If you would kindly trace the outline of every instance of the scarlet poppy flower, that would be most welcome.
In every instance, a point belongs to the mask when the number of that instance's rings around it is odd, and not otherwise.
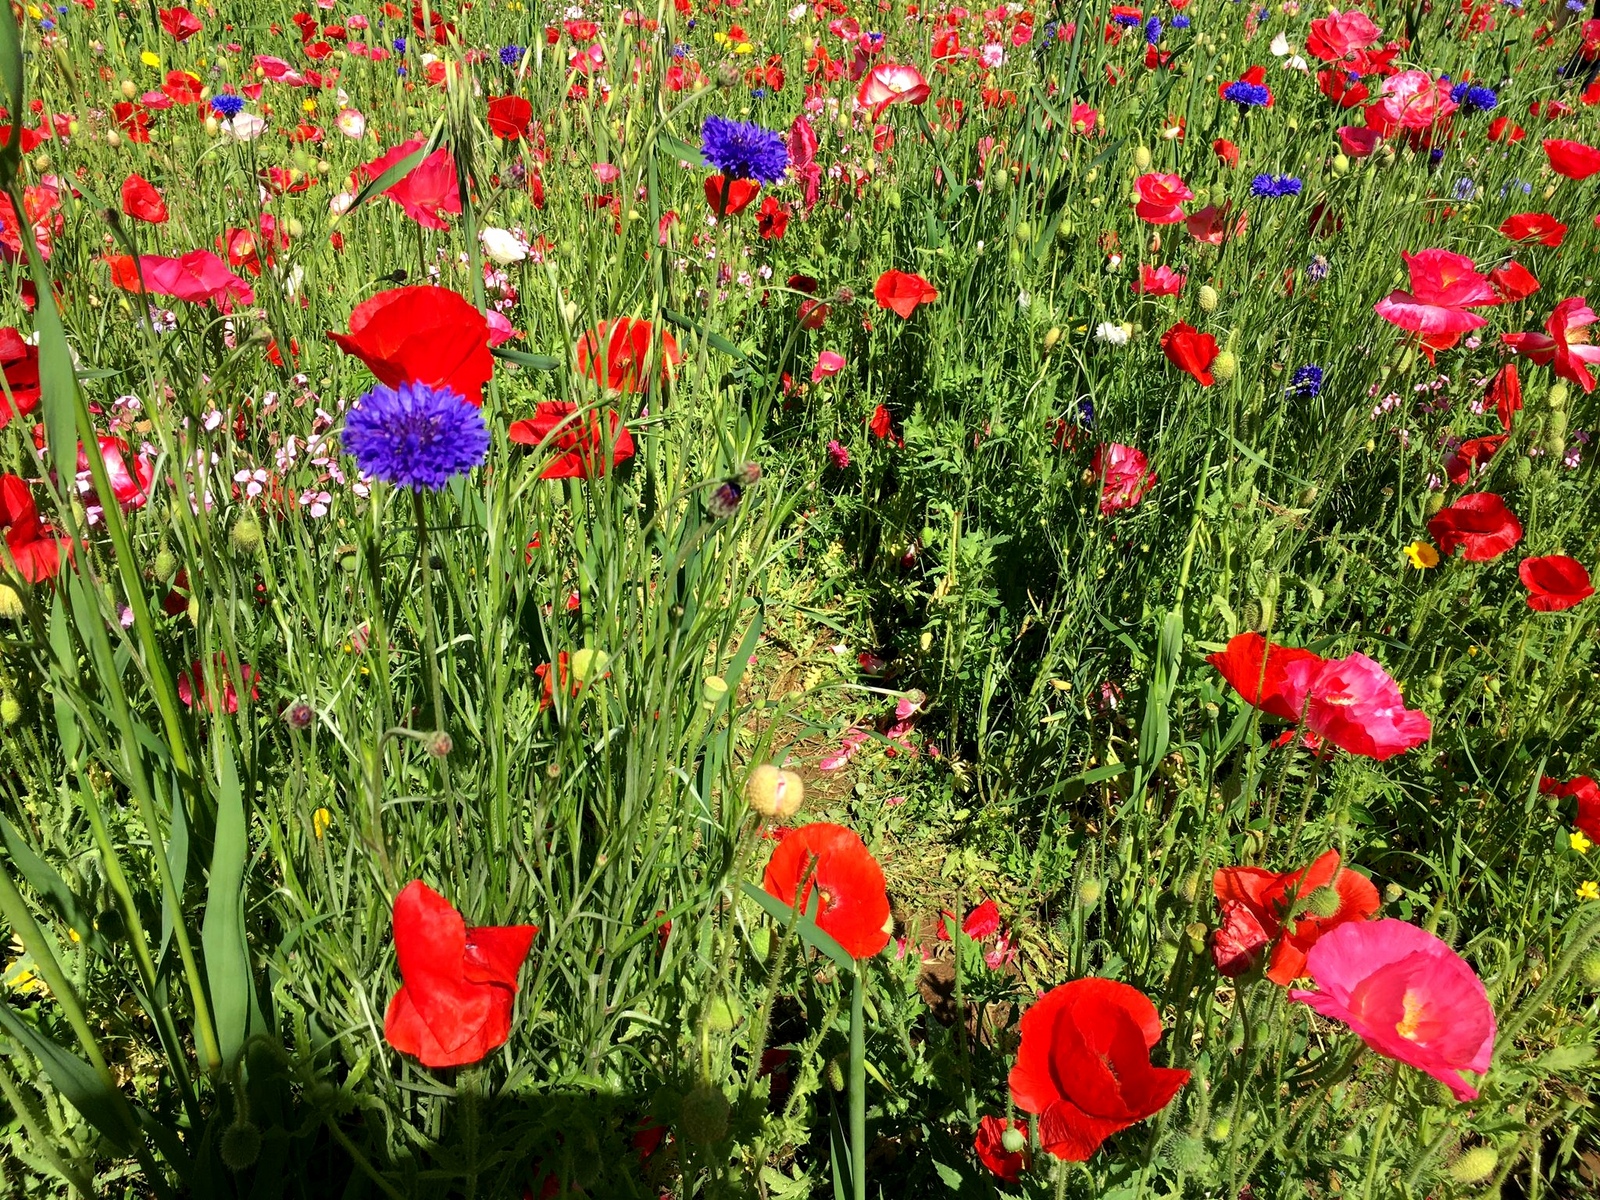
[[[1020,1022],[1021,1042],[1008,1081],[1018,1108],[1039,1115],[1038,1130],[1042,1148],[1059,1159],[1085,1162],[1106,1139],[1163,1109],[1191,1077],[1187,1070],[1155,1067],[1148,1056],[1162,1035],[1159,1014],[1148,998],[1128,984],[1087,977],[1051,989],[1024,1013]]]
[[[487,109],[487,123],[490,131],[494,136],[503,140],[515,140],[523,137],[532,119],[532,104],[521,96],[502,96],[489,99]]]
[[[1504,116],[1500,116],[1491,121],[1488,132],[1489,140],[1493,142],[1506,141],[1515,142],[1523,140],[1526,135],[1526,131],[1509,118]]]
[[[209,250],[194,250],[178,258],[142,255],[135,261],[131,256],[108,256],[113,284],[125,290],[139,292],[141,278],[144,290],[150,294],[168,296],[198,305],[213,303],[224,311],[230,311],[234,300],[248,305],[254,302],[254,290],[243,280],[229,271],[225,263]]]
[[[120,130],[131,142],[143,144],[150,142],[149,129],[151,120],[148,112],[129,101],[119,101],[113,104],[113,116]]]
[[[1489,280],[1498,302],[1502,304],[1513,303],[1537,292],[1541,288],[1538,280],[1515,259],[1489,272]]]
[[[1568,227],[1547,213],[1518,213],[1506,218],[1499,227],[1499,232],[1513,241],[1541,244],[1550,247],[1560,247]]]
[[[1563,782],[1547,776],[1542,777],[1539,790],[1542,794],[1560,799],[1577,798],[1577,807],[1573,822],[1574,826],[1593,841],[1600,842],[1600,784],[1587,775],[1580,775]]]
[[[1212,148],[1220,161],[1230,169],[1237,168],[1240,160],[1240,151],[1238,146],[1230,140],[1220,138],[1214,140]]]
[[[411,882],[397,895],[392,912],[397,961],[402,983],[386,1009],[384,1035],[390,1046],[432,1068],[455,1067],[476,1063],[508,1040],[518,976],[538,930],[534,925],[467,927],[459,912],[448,901],[420,881]]]
[[[764,890],[784,904],[810,906],[813,887],[818,895],[814,921],[855,959],[875,957],[887,944],[892,923],[883,872],[858,835],[843,826],[827,823],[814,823],[791,830],[777,846],[762,878]],[[802,894],[801,881],[808,881]]]
[[[164,224],[170,215],[160,193],[149,181],[136,174],[130,174],[124,181],[121,188],[121,202],[122,212],[129,217],[152,224]]]
[[[1576,180],[1584,180],[1600,171],[1600,149],[1574,140],[1548,139],[1542,143],[1550,165],[1557,174]]]
[[[1091,460],[1090,469],[1092,476],[1100,481],[1101,491],[1099,510],[1102,516],[1109,516],[1116,512],[1136,507],[1158,480],[1157,474],[1149,468],[1146,455],[1138,448],[1118,443],[1097,445]]]
[[[1185,228],[1192,237],[1204,244],[1219,246],[1229,237],[1237,238],[1243,235],[1248,227],[1248,214],[1242,210],[1235,220],[1232,216],[1232,206],[1229,202],[1221,205],[1209,205],[1189,215],[1185,220]]]
[[[1380,664],[1359,652],[1342,658],[1329,660],[1314,669],[1303,661],[1288,668],[1291,678],[1303,681],[1308,699],[1305,724],[1310,731],[1347,752],[1383,761],[1429,740],[1432,722],[1424,712],[1406,709],[1400,688]]]
[[[541,473],[542,479],[587,478],[606,473],[607,447],[611,465],[619,465],[634,455],[636,445],[616,411],[606,410],[607,432],[602,432],[599,414],[591,411],[578,418],[578,406],[572,402],[546,401],[537,403],[534,418],[513,423],[508,430],[509,440],[515,443],[539,447],[557,454]]]
[[[653,353],[659,356],[658,369],[660,387],[665,387],[681,357],[675,338],[665,330],[657,331],[651,322],[642,319],[619,318],[600,322],[595,329],[585,332],[579,340],[576,352],[579,372],[609,390],[629,393],[644,392],[650,385],[649,365]],[[598,352],[604,345],[604,360]]]
[[[1465,547],[1464,559],[1470,562],[1490,561],[1519,543],[1523,532],[1521,524],[1499,495],[1485,492],[1465,495],[1433,516],[1428,523],[1428,531],[1445,556],[1451,555],[1458,546]]]
[[[250,700],[259,700],[259,691],[256,685],[257,674],[249,664],[244,664],[236,676],[224,654],[218,653],[214,659],[215,673],[222,686],[222,710],[230,714],[238,712],[239,700],[234,681],[236,677],[250,687]],[[215,713],[218,707],[208,694],[201,661],[197,660],[180,672],[177,681],[178,697],[186,707],[203,709]]]
[[[883,63],[875,66],[864,76],[858,90],[857,101],[862,107],[870,110],[872,118],[875,122],[888,106],[899,103],[923,104],[930,94],[929,84],[916,67],[908,64]]]
[[[1330,849],[1304,870],[1281,873],[1254,867],[1227,867],[1214,873],[1213,890],[1224,916],[1224,928],[1239,928],[1241,919],[1235,911],[1242,909],[1262,934],[1256,955],[1271,945],[1271,956],[1266,978],[1284,987],[1304,973],[1307,951],[1328,931],[1347,922],[1368,920],[1379,908],[1379,895],[1368,878],[1348,868],[1342,868],[1339,852]],[[1313,891],[1330,886],[1336,899],[1330,915],[1320,916],[1306,908]],[[1254,963],[1235,958],[1225,963],[1219,957],[1218,968],[1224,975],[1237,976]],[[1218,953],[1218,944],[1213,944],[1214,958]]]
[[[1220,352],[1214,337],[1180,321],[1167,330],[1160,339],[1162,349],[1169,362],[1190,375],[1204,387],[1215,383],[1210,368]]]
[[[1445,460],[1446,476],[1452,484],[1461,485],[1467,483],[1474,471],[1487,465],[1507,440],[1507,435],[1493,435],[1469,439],[1463,442]]]
[[[1270,643],[1260,633],[1250,631],[1232,637],[1224,650],[1207,656],[1206,661],[1217,669],[1246,702],[1268,714],[1292,722],[1300,722],[1305,706],[1304,676],[1290,676],[1289,667],[1297,663],[1321,664],[1326,660],[1309,650]]]
[[[1519,376],[1515,363],[1506,363],[1496,372],[1486,391],[1486,401],[1492,404],[1503,428],[1508,434],[1512,431],[1514,414],[1524,407]]]
[[[482,405],[482,389],[492,376],[493,360],[489,350],[489,325],[481,313],[458,294],[442,287],[419,286],[391,289],[371,297],[352,310],[349,334],[329,333],[329,337],[340,349],[360,359],[378,380],[393,389],[410,382],[454,390],[473,405]]]
[[[974,1150],[981,1162],[1004,1183],[1015,1184],[1020,1181],[1022,1172],[1028,1165],[1027,1148],[1009,1152],[1003,1144],[1004,1134],[1013,1129],[1026,1138],[1027,1126],[1025,1121],[986,1115],[981,1119],[974,1141]]]
[[[1411,294],[1397,290],[1375,304],[1374,310],[1386,321],[1410,332],[1431,335],[1465,332],[1486,325],[1486,319],[1466,309],[1500,303],[1488,278],[1478,272],[1471,258],[1441,249],[1428,249],[1415,254],[1402,253],[1409,275]]]
[[[447,231],[450,227],[444,216],[461,214],[460,190],[454,160],[449,150],[442,148],[435,151],[383,193],[396,203],[420,226]],[[422,149],[425,143],[420,139],[411,139],[392,148],[377,159],[357,167],[352,174],[352,182],[357,186],[376,179],[392,166]]]
[[[199,104],[204,86],[202,80],[191,72],[180,70],[173,70],[166,74],[161,91],[174,102],[181,105]]]
[[[705,196],[713,214],[720,218],[737,215],[751,204],[759,192],[761,186],[754,181],[738,179],[728,182],[723,175],[718,174],[705,177],[703,187]]]
[[[929,282],[919,275],[895,270],[889,270],[880,275],[874,286],[874,298],[880,308],[892,310],[903,319],[909,319],[919,305],[931,303],[938,299],[939,293]]]
[[[1135,213],[1143,221],[1154,224],[1172,224],[1184,219],[1182,204],[1194,198],[1194,194],[1177,174],[1147,173],[1135,179],[1135,189],[1138,197],[1135,203]]]
[[[1577,384],[1587,393],[1595,390],[1596,380],[1590,369],[1591,364],[1600,364],[1600,345],[1590,345],[1588,328],[1600,319],[1582,297],[1570,297],[1560,301],[1545,324],[1546,333],[1522,332],[1502,335],[1502,340],[1518,352],[1543,365],[1550,365],[1557,376]]]
[[[0,531],[4,532],[6,549],[17,571],[26,582],[36,584],[57,576],[61,565],[61,550],[64,545],[70,556],[71,544],[55,535],[40,519],[29,484],[18,475],[0,475]],[[0,564],[0,575],[5,573],[4,564]]]
[[[1546,612],[1562,611],[1573,607],[1594,594],[1594,588],[1588,570],[1577,560],[1565,555],[1524,558],[1519,565],[1519,576],[1529,592],[1527,603],[1531,610]]]
[[[0,430],[14,418],[29,414],[37,407],[40,397],[39,361],[37,347],[26,342],[15,327],[0,328],[0,363],[10,395],[9,401],[4,393],[0,391]]]
[[[788,209],[776,197],[768,195],[763,200],[758,212],[757,227],[760,237],[765,240],[779,240],[784,236],[790,217]]]
[[[1442,939],[1402,920],[1348,923],[1328,933],[1308,952],[1307,968],[1319,990],[1291,990],[1289,999],[1307,1004],[1323,1015],[1347,1024],[1373,1051],[1421,1070],[1445,1084],[1458,1101],[1473,1100],[1480,1093],[1463,1079],[1462,1072],[1485,1073],[1490,1065],[1496,1031],[1494,1011],[1480,978]]]
[[[185,7],[178,7],[158,10],[159,20],[164,31],[180,43],[201,32],[203,28],[201,21]]]

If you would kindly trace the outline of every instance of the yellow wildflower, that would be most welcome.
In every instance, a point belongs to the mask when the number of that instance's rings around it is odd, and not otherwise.
[[[301,102],[302,111],[308,114],[314,113],[317,108],[317,103],[315,99],[307,98]]]
[[[161,64],[160,57],[150,50],[143,50],[140,55],[141,62],[145,65],[152,68],[159,68]]]
[[[316,838],[320,840],[331,825],[333,815],[327,807],[318,807],[313,814],[313,831]]]
[[[1577,897],[1581,900],[1600,900],[1600,883],[1592,880],[1582,882],[1577,889]]]
[[[1438,551],[1431,543],[1421,540],[1416,540],[1404,547],[1404,554],[1412,566],[1420,570],[1430,569],[1439,565],[1440,559]]]
[[[1587,854],[1593,843],[1580,830],[1569,833],[1569,844],[1571,849],[1581,854]]]

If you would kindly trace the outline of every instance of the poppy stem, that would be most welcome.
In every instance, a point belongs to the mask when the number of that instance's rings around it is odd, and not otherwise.
[[[1398,1089],[1400,1064],[1396,1063],[1391,1066],[1388,1094],[1383,1107],[1379,1112],[1369,1148],[1363,1182],[1362,1200],[1370,1200],[1373,1194],[1374,1178],[1378,1169],[1378,1159],[1395,1105],[1395,1096]]]
[[[749,1045],[750,1058],[745,1083],[746,1094],[752,1089],[761,1072],[762,1060],[769,1031],[772,1012],[781,983],[791,941],[797,928],[803,905],[797,903],[783,932],[783,936],[774,950],[769,970],[768,986],[755,1022],[752,1027],[752,1035]],[[798,896],[805,896],[809,888],[812,872],[808,870],[797,892]]]
[[[851,1007],[850,1035],[849,1120],[852,1188],[854,1200],[866,1200],[866,1124],[864,1028],[865,962],[857,961],[854,978]]]
[[[435,636],[435,616],[431,585],[431,556],[425,504],[421,490],[412,490],[417,531],[419,582],[423,612],[423,626],[426,672],[430,690],[433,724],[436,729],[444,730],[445,718],[438,672]]]

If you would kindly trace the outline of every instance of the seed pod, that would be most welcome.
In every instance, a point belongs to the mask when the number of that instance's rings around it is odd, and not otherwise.
[[[1498,1154],[1492,1146],[1482,1145],[1466,1151],[1448,1169],[1449,1176],[1458,1183],[1473,1184],[1482,1182],[1494,1172],[1498,1164]]]
[[[1009,1126],[1002,1134],[1001,1140],[1002,1148],[1009,1154],[1019,1153],[1027,1146],[1027,1139],[1025,1134],[1022,1130]]]
[[[1152,163],[1151,151],[1146,147],[1141,145],[1135,148],[1134,155],[1134,163],[1141,172],[1149,169]]]
[[[1345,154],[1341,153],[1335,156],[1333,160],[1333,170],[1336,175],[1341,176],[1347,175],[1350,169],[1351,165],[1349,158]]]
[[[1569,395],[1569,389],[1566,381],[1558,381],[1553,383],[1547,395],[1547,403],[1554,412],[1564,409]]]
[[[1220,295],[1212,285],[1201,285],[1198,291],[1198,302],[1201,309],[1206,312],[1214,312],[1220,305]]]
[[[686,1141],[699,1145],[711,1145],[721,1140],[726,1134],[731,1106],[723,1092],[708,1082],[702,1082],[683,1098],[679,1115],[679,1127]]]
[[[1235,377],[1238,367],[1238,361],[1236,356],[1232,351],[1224,350],[1218,354],[1211,367],[1214,378],[1222,382],[1229,382]]]

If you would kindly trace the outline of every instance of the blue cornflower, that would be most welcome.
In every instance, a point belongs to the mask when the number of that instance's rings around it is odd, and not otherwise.
[[[1471,110],[1485,112],[1495,109],[1498,104],[1497,94],[1490,88],[1479,85],[1472,85],[1466,89],[1459,101],[1463,107]]]
[[[686,43],[680,43],[673,44],[670,51],[672,57],[676,60],[681,60],[689,56],[692,52],[692,48]]]
[[[1306,269],[1307,278],[1313,282],[1321,282],[1327,278],[1330,268],[1328,260],[1324,255],[1319,254],[1312,257]]]
[[[1262,173],[1253,177],[1251,184],[1251,194],[1265,198],[1279,198],[1299,195],[1302,189],[1302,181],[1294,177]]]
[[[397,390],[380,384],[361,396],[347,413],[341,438],[344,449],[352,456],[363,473],[393,485],[417,490],[440,490],[451,477],[468,472],[484,460],[490,443],[490,433],[479,409],[454,390],[407,381]]]
[[[1135,13],[1116,13],[1114,12],[1111,17],[1111,21],[1115,24],[1125,27],[1130,27],[1135,26],[1141,23],[1139,15]]]
[[[714,115],[706,118],[702,130],[702,151],[705,164],[716,169],[729,179],[751,180],[764,184],[776,184],[784,179],[788,163],[788,153],[783,137],[756,124],[735,121]]]
[[[1094,430],[1096,423],[1096,413],[1092,397],[1085,396],[1080,398],[1078,402],[1079,420],[1080,425],[1089,430]]]
[[[1148,45],[1153,46],[1157,45],[1161,38],[1163,30],[1162,23],[1159,17],[1152,16],[1145,22],[1145,37]]]
[[[1580,13],[1584,12],[1586,6],[1584,0],[1566,0],[1564,7],[1569,11]]]
[[[213,97],[210,102],[211,109],[224,119],[231,119],[239,114],[245,107],[245,101],[243,97],[229,93],[223,93]]]
[[[393,48],[396,53],[403,54],[406,52],[407,44],[405,37],[395,37],[392,43]]]
[[[1316,365],[1304,365],[1297,369],[1292,376],[1287,392],[1292,395],[1301,395],[1314,398],[1319,394],[1323,385],[1324,375],[1323,369]]]
[[[752,90],[751,95],[752,100],[761,101],[766,98],[766,92],[764,88],[759,87]]]
[[[1180,14],[1173,17],[1171,24],[1174,29],[1188,29],[1191,25],[1191,20],[1187,15]]]
[[[1437,164],[1443,160],[1445,153],[1444,149],[1440,147],[1436,147],[1429,150],[1429,161],[1433,164]]]
[[[1241,80],[1228,84],[1223,91],[1223,96],[1226,100],[1238,104],[1243,108],[1266,106],[1271,100],[1270,90],[1266,86],[1255,84]]]
[[[508,67],[513,67],[517,65],[525,54],[525,48],[515,44],[509,44],[499,49],[499,59],[502,65]]]
[[[1471,178],[1463,177],[1456,181],[1452,193],[1454,198],[1461,201],[1469,200],[1473,195],[1476,189],[1476,184]]]
[[[48,32],[54,30],[56,26],[55,20],[48,18],[42,18],[39,23],[41,30]]]

